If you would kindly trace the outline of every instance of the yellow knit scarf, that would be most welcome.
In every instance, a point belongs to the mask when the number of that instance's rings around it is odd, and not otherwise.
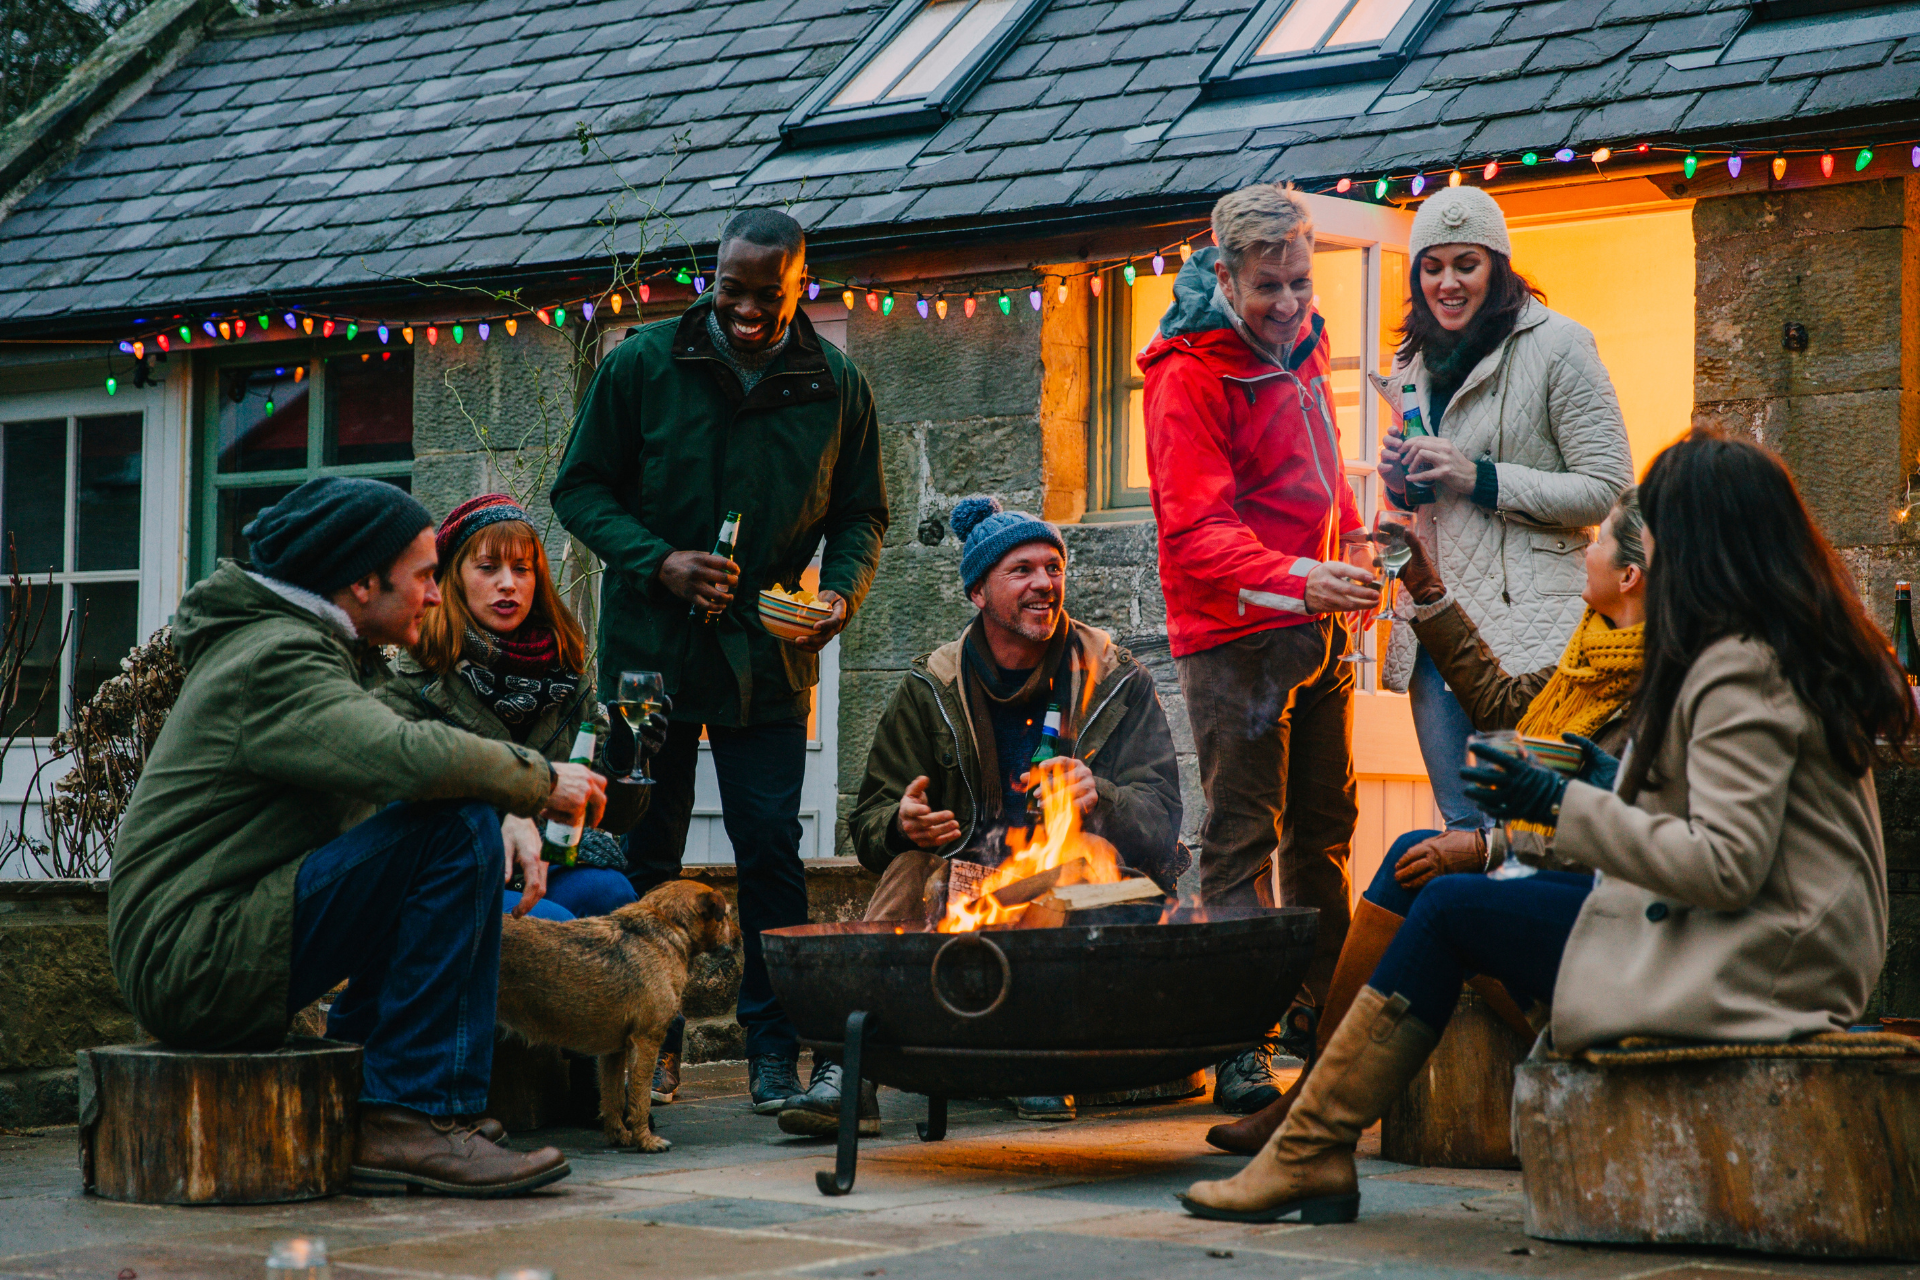
[[[1620,710],[1638,682],[1643,666],[1643,624],[1614,628],[1590,608],[1584,614],[1547,684],[1532,700],[1518,726],[1520,734],[1557,739],[1569,732],[1590,737]]]

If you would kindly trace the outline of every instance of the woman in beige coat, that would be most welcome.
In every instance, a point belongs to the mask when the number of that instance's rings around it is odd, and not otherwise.
[[[1475,801],[1495,816],[1557,826],[1556,849],[1597,870],[1589,886],[1568,875],[1503,881],[1452,875],[1432,880],[1327,1047],[1283,1125],[1239,1175],[1194,1185],[1183,1199],[1197,1216],[1256,1221],[1348,1221],[1358,1211],[1353,1146],[1422,1067],[1450,1017],[1464,976],[1486,973],[1524,997],[1552,998],[1552,1044],[1564,1052],[1639,1034],[1691,1040],[1774,1041],[1845,1028],[1860,1015],[1882,964],[1886,940],[1886,874],[1870,767],[1879,743],[1909,743],[1917,721],[1914,699],[1884,637],[1864,613],[1843,564],[1815,527],[1782,463],[1752,443],[1697,434],[1663,452],[1639,488],[1649,565],[1644,677],[1634,701],[1625,766],[1588,745],[1582,783],[1500,752],[1475,748],[1483,766],[1463,771]]]
[[[1418,407],[1428,435],[1390,433],[1380,455],[1380,473],[1395,501],[1416,513],[1419,535],[1494,657],[1509,671],[1533,671],[1555,663],[1582,615],[1583,560],[1591,533],[1632,478],[1631,456],[1618,403],[1590,331],[1546,306],[1512,265],[1508,232],[1498,205],[1482,189],[1444,188],[1421,205],[1410,238],[1410,293],[1402,341],[1389,387],[1403,414]],[[1472,724],[1410,627],[1393,627],[1383,671],[1384,684],[1410,693],[1416,731],[1439,808],[1449,829],[1477,829],[1483,821],[1456,778]]]

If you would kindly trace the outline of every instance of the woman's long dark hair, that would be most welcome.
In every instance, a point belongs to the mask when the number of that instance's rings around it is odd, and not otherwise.
[[[1443,328],[1429,306],[1420,280],[1425,252],[1414,255],[1409,264],[1409,302],[1400,332],[1398,358],[1402,364],[1410,363],[1414,356],[1427,350],[1479,352],[1462,370],[1462,374],[1509,335],[1530,298],[1545,302],[1546,294],[1513,268],[1507,254],[1482,246],[1490,260],[1490,276],[1485,300],[1464,331],[1456,334]]]
[[[1916,725],[1916,704],[1884,634],[1865,613],[1846,567],[1813,522],[1786,467],[1774,454],[1754,444],[1698,431],[1660,453],[1639,487],[1639,500],[1653,543],[1647,586],[1644,671],[1631,718],[1632,756],[1620,793],[1630,800],[1647,782],[1648,768],[1659,753],[1680,688],[1694,662],[1707,647],[1726,636],[1748,636],[1771,647],[1789,684],[1823,725],[1827,748],[1837,763],[1857,777],[1870,767],[1881,743],[1901,753]]]

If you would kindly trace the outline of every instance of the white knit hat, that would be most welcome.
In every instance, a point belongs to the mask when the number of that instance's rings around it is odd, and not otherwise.
[[[1468,186],[1442,188],[1421,205],[1415,216],[1409,244],[1410,254],[1416,257],[1425,250],[1439,244],[1464,243],[1481,245],[1511,257],[1511,246],[1503,213],[1492,197],[1482,189]]]

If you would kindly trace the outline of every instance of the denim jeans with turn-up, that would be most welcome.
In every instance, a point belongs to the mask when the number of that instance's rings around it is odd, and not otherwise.
[[[362,1104],[401,1106],[433,1116],[470,1115],[484,1111],[490,1080],[499,972],[504,862],[499,814],[481,802],[396,803],[308,855],[297,876],[288,1009],[296,1013],[345,978],[350,985],[333,1003],[327,1035],[364,1045]]]

